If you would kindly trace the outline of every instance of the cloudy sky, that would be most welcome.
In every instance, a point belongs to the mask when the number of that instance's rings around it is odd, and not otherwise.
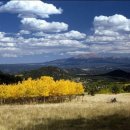
[[[130,1],[119,2],[107,1],[103,2],[95,1],[90,2],[86,1],[73,1],[69,2],[65,1],[50,1],[32,0],[34,1],[26,0],[12,0],[10,1],[1,1],[0,4],[0,63],[30,63],[43,62],[57,59],[70,57],[84,54],[88,55],[95,54],[93,55],[114,56],[130,56],[130,7]]]

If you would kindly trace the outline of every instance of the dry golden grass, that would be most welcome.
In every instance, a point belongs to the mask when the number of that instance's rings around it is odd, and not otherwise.
[[[42,104],[20,105],[4,105],[0,106],[0,130],[116,130],[130,130],[130,94],[125,94],[109,95],[99,94],[94,96],[90,96],[86,95],[83,99],[83,102],[81,97],[70,102],[63,103],[49,104]],[[116,97],[118,102],[114,103],[110,103],[111,98],[114,98],[112,97]]]

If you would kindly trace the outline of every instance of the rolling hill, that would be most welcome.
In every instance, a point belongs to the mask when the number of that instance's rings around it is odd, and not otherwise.
[[[54,78],[55,80],[64,79],[70,79],[71,77],[70,73],[66,70],[58,68],[59,67],[47,66],[48,67],[43,67],[35,70],[27,71],[21,74],[23,74],[23,77],[27,78],[32,77],[33,79],[40,78],[42,76],[50,76]]]
[[[126,78],[130,78],[130,73],[124,71],[120,69],[119,69],[112,71],[103,75],[104,76],[118,77]]]

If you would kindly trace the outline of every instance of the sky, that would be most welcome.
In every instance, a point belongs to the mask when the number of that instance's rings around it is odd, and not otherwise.
[[[13,0],[9,1],[0,1],[0,64],[25,63],[39,63],[53,60],[62,58],[73,57],[80,55],[87,55],[114,56],[130,56],[130,12],[130,2],[122,0],[110,1],[72,1],[48,0],[44,1],[38,0]]]

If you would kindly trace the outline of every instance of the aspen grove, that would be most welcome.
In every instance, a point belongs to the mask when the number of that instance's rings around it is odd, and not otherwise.
[[[0,85],[0,99],[13,98],[29,97],[41,97],[58,96],[76,95],[79,95],[84,93],[84,89],[82,83],[77,83],[73,81],[67,80],[59,80],[55,81],[52,77],[46,76],[44,76],[40,78],[35,80],[30,78],[28,79],[18,83],[19,84],[15,84],[5,85],[6,84]]]

